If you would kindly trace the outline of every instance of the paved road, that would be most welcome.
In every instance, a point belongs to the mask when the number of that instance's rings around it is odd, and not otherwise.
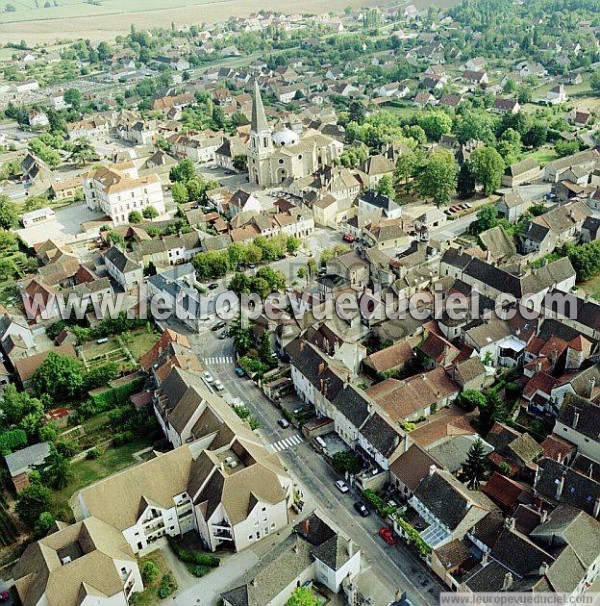
[[[238,378],[234,373],[234,363],[220,363],[221,359],[233,359],[232,343],[230,339],[219,341],[211,331],[191,337],[196,353],[201,359],[206,360],[208,370],[224,384],[225,388],[232,396],[241,398],[259,421],[261,426],[260,433],[267,444],[279,444],[284,440],[290,445],[278,453],[287,468],[303,489],[308,507],[320,507],[340,528],[344,533],[353,538],[362,550],[364,567],[370,566],[388,592],[391,602],[397,589],[406,590],[409,598],[415,606],[427,606],[438,602],[439,592],[444,590],[435,576],[402,544],[392,547],[386,545],[376,534],[382,522],[374,515],[363,520],[354,511],[352,506],[357,497],[350,494],[343,495],[336,490],[334,482],[337,477],[321,456],[303,440],[289,440],[299,432],[292,428],[285,430],[276,425],[281,414],[250,381]]]

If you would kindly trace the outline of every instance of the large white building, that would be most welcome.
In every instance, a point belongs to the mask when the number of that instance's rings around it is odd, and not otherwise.
[[[84,179],[83,186],[87,206],[91,209],[101,211],[110,217],[114,225],[128,224],[129,214],[134,211],[140,212],[149,207],[153,207],[162,215],[165,211],[162,188],[158,175],[152,174],[142,177],[138,175],[137,169],[132,161],[107,167],[99,167],[87,174]]]

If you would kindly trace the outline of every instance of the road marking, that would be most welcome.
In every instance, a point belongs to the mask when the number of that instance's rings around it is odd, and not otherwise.
[[[282,439],[269,445],[268,448],[273,452],[280,452],[284,450],[292,447],[302,443],[302,438],[298,434],[294,434],[294,435],[287,438]]]
[[[205,365],[222,365],[227,363],[231,364],[235,362],[235,358],[232,356],[228,356],[222,357],[212,357],[204,359],[203,361]]]

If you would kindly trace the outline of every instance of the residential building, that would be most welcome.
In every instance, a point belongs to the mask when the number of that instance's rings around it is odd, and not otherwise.
[[[89,209],[101,211],[110,217],[114,225],[128,224],[129,214],[134,211],[142,212],[149,207],[153,207],[161,216],[165,211],[162,188],[159,176],[155,174],[139,177],[135,165],[131,163],[126,166],[100,167],[93,170],[84,177],[83,186],[86,202]]]
[[[136,286],[140,286],[143,282],[144,278],[142,265],[130,257],[129,254],[114,246],[104,252],[104,260],[106,268],[109,274],[125,292]]]

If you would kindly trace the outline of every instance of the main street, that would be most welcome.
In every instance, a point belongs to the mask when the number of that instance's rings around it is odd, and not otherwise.
[[[353,504],[359,497],[355,494],[342,494],[335,488],[334,481],[339,478],[322,457],[306,441],[297,439],[298,431],[292,427],[285,429],[280,428],[277,423],[282,414],[250,380],[238,378],[234,372],[234,353],[231,339],[218,340],[214,332],[208,331],[191,337],[195,351],[213,377],[220,380],[230,395],[241,399],[260,423],[259,433],[267,445],[278,444],[278,455],[302,488],[308,508],[318,507],[339,526],[342,532],[353,539],[361,548],[363,557],[363,567],[370,567],[388,593],[390,602],[398,589],[405,590],[410,601],[416,606],[428,606],[438,602],[439,593],[444,589],[434,575],[400,542],[394,547],[386,546],[377,533],[383,522],[374,514],[367,518],[360,518],[353,508]]]

